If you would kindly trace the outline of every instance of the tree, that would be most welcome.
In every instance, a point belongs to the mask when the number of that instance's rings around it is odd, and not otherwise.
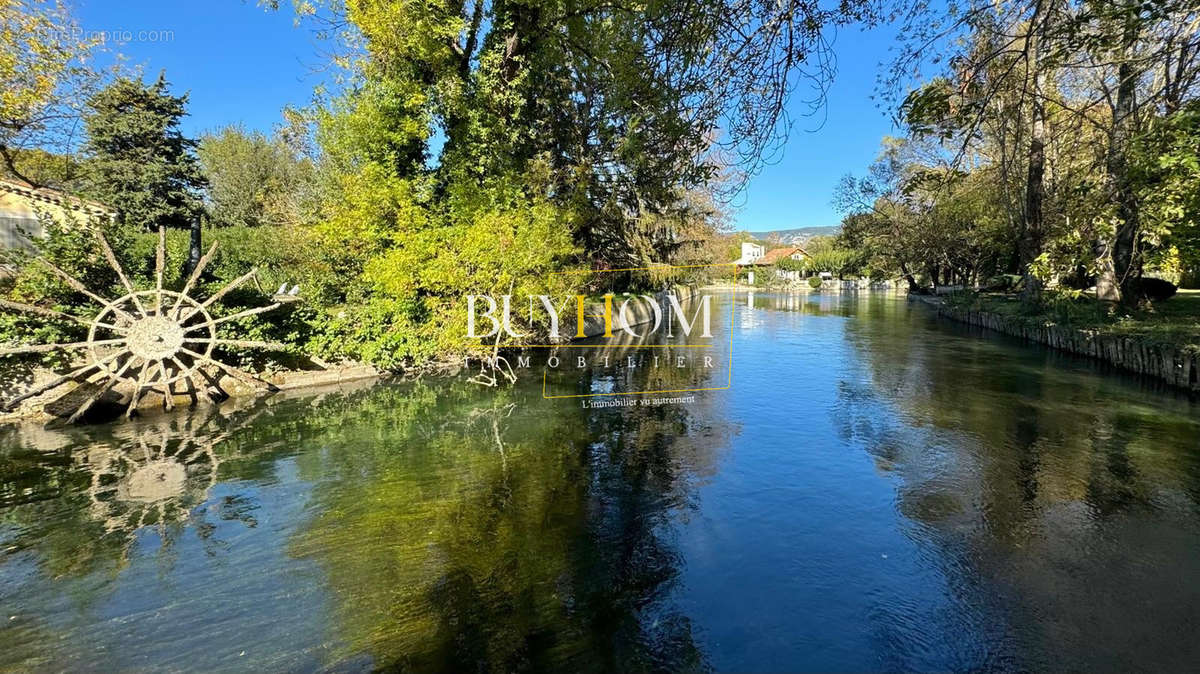
[[[8,154],[12,161],[12,168],[0,161],[0,175],[6,175],[38,187],[48,187],[70,193],[74,193],[83,189],[83,166],[78,157],[72,154],[62,154],[37,148],[28,149],[9,149]]]
[[[816,236],[806,242],[804,249],[809,255],[801,260],[785,258],[776,265],[783,269],[811,273],[830,272],[840,279],[861,273],[866,258],[861,250],[853,249],[841,245],[841,241],[838,237]]]
[[[903,139],[887,137],[883,140],[881,152],[864,177],[844,176],[833,198],[834,206],[847,215],[843,222],[842,241],[851,242],[866,255],[871,266],[896,272],[907,281],[912,290],[922,288],[915,275],[931,268],[922,228],[922,205],[914,197],[910,188],[917,176],[918,163],[913,160],[916,143]]]
[[[257,131],[249,132],[240,126],[232,125],[201,137],[197,152],[208,188],[206,193],[212,223],[224,226],[294,225],[311,222],[315,198],[314,189],[315,169],[311,162],[297,156],[281,138],[273,138]]]
[[[72,23],[66,6],[57,1],[19,0],[0,0],[0,161],[6,172],[35,186],[43,185],[41,169],[46,168],[38,149],[62,155],[74,149],[74,129],[80,113],[77,105],[95,91],[101,75],[89,67],[87,59],[96,42],[81,39],[68,28]]]
[[[161,227],[191,228],[190,256],[183,267],[190,272],[202,255],[200,223],[203,209],[200,193],[205,183],[195,151],[196,142],[184,136],[179,129],[180,120],[186,113],[187,96],[171,96],[164,73],[150,86],[138,80],[120,78],[87,101],[91,112],[85,118],[87,138],[84,151],[88,155],[89,195],[115,208],[120,224],[153,231]]]
[[[1096,290],[1102,299],[1126,301],[1137,298],[1135,291],[1146,257],[1151,251],[1140,217],[1143,206],[1137,195],[1130,155],[1139,136],[1145,133],[1152,120],[1161,114],[1169,114],[1194,97],[1200,70],[1200,31],[1196,21],[1197,6],[1193,0],[1161,0],[1152,4],[1126,0],[1114,3],[1089,1],[1079,15],[1077,29],[1084,65],[1098,74],[1094,80],[1100,114],[1096,123],[1105,131],[1107,146],[1104,158],[1106,198],[1113,205],[1111,230],[1096,245],[1101,267]]]
[[[653,2],[627,6],[596,0],[573,4],[476,0],[471,2],[329,4],[324,10],[334,26],[346,27],[357,50],[342,61],[352,64],[353,87],[334,105],[337,129],[371,143],[336,142],[338,155],[350,149],[348,165],[362,171],[369,161],[400,179],[415,180],[433,163],[433,183],[441,191],[452,182],[516,175],[543,161],[551,169],[550,195],[558,206],[573,213],[574,239],[596,267],[629,267],[665,261],[673,244],[642,224],[643,217],[676,213],[683,205],[678,195],[711,182],[726,165],[737,165],[747,177],[787,137],[785,102],[800,81],[812,82],[817,105],[831,74],[822,28],[868,17],[869,2],[851,0],[830,11],[798,0],[777,3],[758,0],[707,0],[695,3]],[[437,157],[430,157],[434,127],[446,139]],[[303,12],[322,11],[319,4],[297,3]]]
[[[729,174],[728,192],[734,192],[787,136],[786,102],[799,83],[813,83],[817,105],[832,73],[825,28],[869,16],[867,0],[848,0],[831,9],[798,0],[710,0],[624,4],[601,0],[565,3],[538,0],[349,2],[296,2],[297,9],[339,37],[337,64],[345,67],[344,87],[311,109],[322,154],[323,217],[318,227],[346,280],[346,294],[378,310],[346,320],[347,341],[377,342],[377,335],[405,334],[388,347],[397,358],[426,357],[432,342],[444,353],[465,346],[460,328],[462,295],[489,292],[522,294],[563,284],[585,294],[618,284],[628,292],[658,286],[662,266],[707,257],[705,241],[721,218],[703,203]],[[613,274],[553,274],[589,270],[621,270]]]
[[[1145,260],[1156,252],[1155,234],[1140,221],[1146,204],[1139,198],[1129,153],[1154,119],[1174,113],[1195,97],[1200,75],[1200,31],[1195,0],[1122,1],[1118,2],[1019,0],[992,3],[971,0],[962,5],[951,3],[943,20],[930,21],[927,13],[919,10],[903,32],[909,40],[888,81],[897,92],[922,60],[945,64],[938,78],[917,88],[900,106],[914,134],[933,134],[958,146],[956,168],[969,171],[983,162],[999,169],[1000,187],[1020,198],[1006,197],[1010,213],[1018,215],[1017,271],[1025,275],[1031,290],[1035,281],[1067,277],[1094,277],[1101,299],[1133,301]],[[1080,242],[1089,239],[1091,251],[1079,256]],[[1024,184],[1017,186],[1014,176],[1024,174]]]
[[[1182,286],[1193,287],[1200,285],[1200,102],[1193,101],[1152,124],[1148,131],[1135,140],[1130,159],[1132,180],[1138,201],[1143,204],[1140,221],[1148,237],[1163,254],[1176,257]]]
[[[1013,222],[1018,234],[1015,253],[1027,296],[1035,294],[1041,283],[1032,270],[1043,250],[1045,234],[1047,144],[1050,137],[1048,109],[1055,98],[1052,74],[1062,57],[1061,36],[1063,20],[1061,3],[1054,0],[1020,0],[999,3],[970,1],[963,6],[949,4],[947,20],[927,23],[908,34],[907,47],[894,65],[890,83],[895,88],[903,83],[914,61],[927,59],[948,64],[941,76],[909,93],[899,108],[914,135],[935,136],[946,143],[952,154],[948,166],[954,176],[966,173],[988,149],[981,146],[990,142],[999,153],[989,159],[1000,168],[1006,184],[1022,172],[1024,176],[1019,199],[1014,199]],[[949,44],[948,53],[928,56],[930,43]]]

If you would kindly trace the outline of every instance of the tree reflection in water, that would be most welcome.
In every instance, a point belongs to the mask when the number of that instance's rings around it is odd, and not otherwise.
[[[681,564],[670,538],[671,523],[694,507],[694,487],[709,475],[731,432],[707,404],[585,411],[576,400],[543,400],[540,377],[527,376],[512,389],[484,390],[462,382],[418,382],[270,401],[265,405],[188,410],[114,426],[8,429],[0,457],[0,598],[17,617],[0,636],[0,666],[135,668],[142,666],[308,668],[332,665],[451,671],[539,669],[699,670],[706,667],[687,620],[666,601]],[[563,374],[563,391],[604,378],[643,387],[651,371],[600,369]],[[712,377],[679,369],[660,374],[679,382]]]
[[[1121,376],[1094,377],[1096,364],[1024,345],[1014,350],[1006,338],[962,338],[974,329],[949,325],[930,330],[925,319],[909,315],[926,308],[864,299],[847,325],[846,338],[862,364],[863,377],[840,382],[838,418],[844,443],[864,447],[881,469],[898,477],[898,509],[922,528],[919,538],[931,544],[964,603],[980,611],[981,628],[994,634],[994,644],[1021,644],[1019,666],[1043,669],[1070,662],[1085,669],[1134,669],[1152,661],[1168,668],[1188,669],[1190,655],[1175,647],[1190,640],[1185,632],[1200,621],[1200,595],[1186,579],[1200,575],[1200,559],[1190,552],[1200,531],[1200,459],[1195,442],[1200,426],[1186,397],[1165,395],[1158,385]]]
[[[403,669],[490,670],[560,669],[589,670],[703,669],[703,657],[691,638],[689,622],[663,602],[681,563],[662,530],[687,504],[692,483],[711,466],[717,432],[700,426],[689,409],[681,406],[584,411],[576,401],[545,401],[536,386],[491,392],[483,405],[476,390],[456,385],[432,387],[419,384],[409,391],[383,390],[356,404],[347,419],[319,420],[324,450],[305,466],[305,478],[319,482],[313,493],[315,517],[292,538],[291,554],[319,561],[336,599],[335,616],[345,657],[368,652],[374,663]],[[390,421],[385,433],[363,439],[354,416],[377,417],[386,409]]]
[[[0,508],[4,508],[5,520],[19,532],[8,544],[5,554],[15,554],[30,548],[36,550],[46,571],[53,576],[90,574],[102,567],[114,572],[126,565],[128,549],[138,534],[148,527],[156,533],[163,548],[169,548],[184,526],[195,524],[202,539],[212,530],[204,521],[211,514],[226,519],[238,519],[253,527],[254,519],[226,503],[210,504],[214,508],[200,509],[217,481],[221,464],[235,455],[221,445],[239,428],[253,422],[263,411],[221,414],[211,407],[175,415],[154,417],[113,427],[102,440],[89,438],[97,429],[23,426],[7,429],[5,441],[20,449],[10,451],[0,476]]]

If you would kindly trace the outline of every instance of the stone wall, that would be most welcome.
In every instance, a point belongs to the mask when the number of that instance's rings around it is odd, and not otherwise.
[[[964,323],[1018,337],[1071,353],[1098,359],[1125,370],[1159,379],[1171,385],[1200,392],[1200,364],[1196,354],[1172,344],[1152,343],[1133,338],[1099,334],[1095,331],[1078,329],[1050,324],[1040,324],[987,312],[968,310],[939,304],[937,308],[939,315]]]

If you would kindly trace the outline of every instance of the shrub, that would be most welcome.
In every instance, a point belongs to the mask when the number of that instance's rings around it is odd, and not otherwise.
[[[821,288],[822,284],[822,280],[817,276],[809,277],[808,282],[809,287],[815,290]]]
[[[1153,302],[1164,301],[1174,296],[1178,289],[1175,285],[1165,280],[1156,278],[1146,277],[1138,280],[1132,284],[1135,292],[1140,296]]]

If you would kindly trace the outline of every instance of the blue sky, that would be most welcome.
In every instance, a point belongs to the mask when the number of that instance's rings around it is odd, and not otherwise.
[[[320,44],[308,29],[294,27],[288,1],[288,11],[266,12],[250,0],[207,0],[203,2],[132,0],[75,0],[76,15],[85,31],[127,32],[134,39],[112,47],[151,77],[164,69],[175,91],[189,91],[191,116],[184,124],[184,132],[194,135],[232,122],[267,131],[282,121],[280,111],[286,104],[305,105],[321,78],[313,69],[321,65]],[[766,230],[837,224],[840,218],[829,203],[835,186],[846,172],[862,173],[875,156],[882,136],[894,132],[889,118],[871,102],[879,62],[887,60],[892,31],[846,28],[837,33],[834,45],[838,60],[838,75],[828,95],[826,115],[796,119],[789,142],[778,161],[756,176],[738,201],[734,219],[737,229]]]
[[[830,204],[836,185],[847,172],[861,175],[877,155],[882,136],[896,134],[888,113],[871,101],[881,62],[887,64],[894,33],[885,27],[866,31],[855,28],[844,28],[834,36],[834,50],[837,56],[838,73],[828,93],[825,109],[810,117],[794,117],[790,137],[779,162],[766,167],[755,177],[739,200],[740,206],[734,218],[737,229],[757,231],[836,225],[842,217]],[[794,100],[791,108],[801,113],[803,107]],[[801,88],[793,98],[802,99],[806,92]]]
[[[119,35],[125,30],[135,38],[123,44],[106,43],[109,49],[123,54],[130,66],[141,66],[149,79],[164,69],[174,92],[190,92],[189,117],[182,126],[185,133],[192,135],[237,121],[250,128],[268,131],[282,121],[281,109],[288,104],[303,105],[310,101],[313,89],[322,79],[312,70],[321,64],[320,47],[308,29],[294,27],[289,2],[285,0],[287,11],[269,12],[257,7],[254,0],[206,0],[202,2],[170,0],[74,0],[75,15],[85,32],[99,31]],[[137,39],[145,30],[147,39]]]

